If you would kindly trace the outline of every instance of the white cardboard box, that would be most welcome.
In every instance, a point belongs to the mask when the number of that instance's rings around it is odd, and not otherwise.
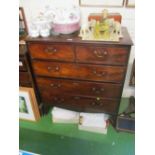
[[[61,108],[54,107],[52,110],[51,115],[52,113],[52,119],[54,123],[77,123],[75,124],[79,123],[79,112],[75,112],[75,111],[68,110]]]

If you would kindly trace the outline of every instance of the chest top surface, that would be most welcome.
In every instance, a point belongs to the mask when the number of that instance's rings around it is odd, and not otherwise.
[[[79,32],[72,34],[68,35],[64,35],[52,36],[44,38],[40,37],[36,38],[31,38],[33,37],[28,36],[26,40],[28,42],[46,42],[50,43],[54,42],[61,43],[73,43],[78,44],[83,43],[90,44],[94,43],[92,44],[104,45],[102,44],[109,45],[133,45],[133,43],[127,30],[127,28],[123,27],[122,28],[123,39],[122,37],[119,42],[105,41],[93,41],[83,40],[78,36]]]

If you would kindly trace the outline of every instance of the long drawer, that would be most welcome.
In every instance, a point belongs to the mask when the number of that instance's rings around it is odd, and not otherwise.
[[[75,80],[68,80],[62,79],[64,80],[57,79],[45,78],[39,77],[35,79],[37,80],[36,81],[38,86],[41,91],[48,91],[52,93],[53,94],[59,94],[61,91],[61,94],[70,94],[75,95],[92,96],[96,97],[113,98],[119,98],[121,94],[121,89],[122,85],[120,84],[114,84],[95,82],[86,82]]]
[[[91,63],[102,64],[119,65],[125,65],[127,62],[129,51],[128,53],[128,48],[124,47],[114,47],[104,46],[100,47],[93,45],[95,46],[90,45],[92,46],[77,46],[76,49],[76,54],[77,60],[78,62]]]
[[[49,44],[45,43],[47,44],[41,43],[31,43],[31,45],[30,43],[28,47],[32,58],[43,59],[59,60],[68,61],[74,61],[74,55],[73,46],[69,45],[61,44]]]
[[[63,95],[62,93],[59,95],[53,95],[51,92],[47,91],[42,91],[40,92],[42,101],[46,104],[49,104],[53,106],[63,107],[65,108],[72,109],[76,108],[76,110],[84,111],[95,112],[102,112],[114,114],[116,112],[118,105],[118,100],[113,99],[95,98],[92,97],[92,98],[77,96]]]
[[[113,82],[121,83],[123,80],[125,72],[125,67],[114,66],[110,66],[92,65],[79,64],[71,63],[67,63],[49,62],[37,61],[33,61],[33,68],[36,75],[39,75],[51,77],[66,78],[88,80],[98,81]]]

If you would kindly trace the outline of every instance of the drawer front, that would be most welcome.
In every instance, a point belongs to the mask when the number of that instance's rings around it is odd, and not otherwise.
[[[27,71],[27,68],[26,63],[24,59],[25,58],[19,58],[19,70],[22,71]]]
[[[118,82],[118,83],[122,82],[124,78],[125,68],[126,67],[112,66],[104,66],[79,64],[65,63],[48,62],[34,61],[33,62],[33,68],[36,75],[40,75],[45,76],[63,78],[70,78],[74,79],[91,80],[99,81],[114,82]]]
[[[46,104],[49,104],[54,106],[63,107],[65,108],[78,110],[82,111],[97,112],[114,113],[116,112],[118,105],[118,100],[108,99],[103,99],[97,98],[99,99],[93,98],[89,98],[78,96],[74,96],[64,95],[66,96],[60,95],[54,95],[51,93],[47,91],[42,91],[41,94],[42,101]]]
[[[74,61],[74,56],[73,47],[70,45],[54,44],[50,44],[37,43],[33,44],[29,44],[28,46],[30,54],[32,58],[45,59],[59,60],[70,61]]]
[[[121,94],[121,84],[114,84],[91,82],[86,82],[74,80],[61,80],[57,79],[43,78],[39,77],[35,79],[40,90],[45,91],[47,90],[53,93],[58,95],[61,91],[62,94],[69,94],[78,95],[99,97],[110,98],[119,98]]]
[[[30,83],[31,81],[30,77],[28,73],[29,72],[19,72],[19,81],[23,83]]]
[[[127,63],[128,57],[128,50],[127,48],[111,47],[94,47],[82,46],[78,46],[76,47],[76,51],[77,61],[80,62],[89,63],[106,64],[121,65],[125,65]]]

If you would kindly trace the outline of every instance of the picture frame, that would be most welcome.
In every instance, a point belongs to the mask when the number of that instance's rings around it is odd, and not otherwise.
[[[135,118],[131,118],[119,116],[117,117],[116,130],[118,131],[122,131],[131,133],[135,133]]]
[[[135,0],[126,0],[125,5],[126,7],[131,8],[135,8]]]
[[[40,115],[38,106],[36,98],[34,91],[34,89],[33,88],[23,87],[19,87],[19,119],[33,121],[38,121],[40,119]]]
[[[79,5],[83,7],[123,7],[124,5],[124,1],[126,0],[79,0]]]

